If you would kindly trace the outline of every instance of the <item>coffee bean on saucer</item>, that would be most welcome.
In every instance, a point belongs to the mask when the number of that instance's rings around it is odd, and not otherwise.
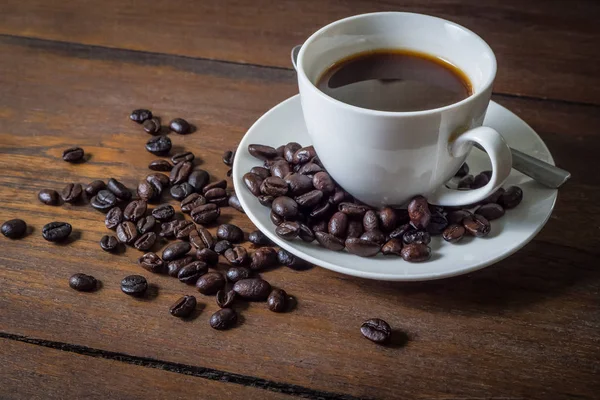
[[[474,179],[473,175],[468,174],[463,177],[462,177],[458,183],[457,188],[460,189],[472,189],[473,183],[474,183]]]
[[[270,311],[277,312],[281,312],[285,311],[287,304],[287,294],[284,290],[280,289],[273,289],[269,295],[267,299],[267,304]]]
[[[377,318],[373,318],[366,321],[362,323],[360,330],[363,336],[368,339],[376,343],[381,344],[385,343],[389,341],[392,334],[392,330],[388,323],[381,319]]]
[[[401,251],[401,255],[404,260],[410,262],[420,262],[425,261],[429,259],[431,255],[431,250],[426,244],[418,243],[411,243],[404,246]]]
[[[475,214],[481,215],[489,221],[502,217],[505,213],[504,208],[498,204],[494,203],[491,203],[482,205],[475,210]]]
[[[199,278],[196,283],[196,287],[201,294],[208,295],[214,295],[225,286],[226,281],[224,277],[221,273],[215,272],[208,272]]]
[[[362,257],[371,257],[376,255],[380,251],[381,247],[379,243],[359,238],[350,238],[345,240],[345,247],[348,252]]]
[[[133,247],[141,251],[146,251],[150,250],[155,243],[157,237],[155,233],[153,232],[147,232],[141,236],[134,242]]]
[[[372,242],[378,243],[379,245],[383,245],[386,241],[386,235],[378,229],[373,229],[373,230],[365,232],[359,237],[360,239]]]
[[[322,191],[318,190],[311,190],[311,191],[295,197],[295,200],[301,208],[310,208],[320,203],[324,196]]]
[[[271,208],[273,200],[276,199],[272,196],[259,195],[257,198],[260,204],[266,207]]]
[[[188,178],[193,168],[193,164],[188,161],[183,161],[176,164],[173,168],[170,173],[170,177],[169,177],[171,185],[179,184],[183,182],[187,181]]]
[[[365,214],[363,218],[363,225],[364,231],[368,231],[379,228],[379,219],[375,211],[374,210],[370,210],[365,213]]]
[[[194,193],[194,188],[188,182],[184,182],[182,183],[173,185],[170,189],[170,193],[173,198],[177,200],[182,200],[191,194]]]
[[[484,171],[474,177],[473,183],[471,186],[472,189],[475,189],[480,188],[484,186],[490,181],[492,173],[491,171]]]
[[[237,281],[233,286],[233,290],[242,298],[246,300],[253,301],[265,301],[268,297],[271,291],[271,285],[266,281],[260,278],[250,278]]]
[[[517,186],[512,186],[505,190],[505,194],[502,194],[498,202],[504,209],[510,209],[514,208],[522,201],[523,197],[523,192],[521,188]]]
[[[207,171],[200,169],[198,169],[191,172],[188,178],[188,183],[193,186],[196,192],[201,192],[208,183],[210,178],[210,177]]]
[[[130,115],[130,119],[135,122],[141,124],[145,121],[152,118],[152,113],[150,110],[144,109],[137,109],[132,111]]]
[[[100,246],[103,250],[108,252],[112,252],[116,250],[119,244],[118,240],[115,236],[111,235],[105,235],[101,238],[100,242]]]
[[[145,269],[151,272],[156,273],[163,273],[165,268],[164,261],[156,253],[150,252],[140,257],[138,260],[139,265]]]
[[[186,318],[190,316],[196,308],[197,302],[196,298],[190,295],[186,295],[177,300],[169,309],[170,314],[176,317],[181,318]]]
[[[217,229],[216,233],[218,239],[223,240],[227,240],[233,243],[241,243],[244,239],[244,234],[242,230],[238,226],[231,224],[221,224]]]
[[[442,235],[443,239],[448,242],[453,243],[460,241],[464,237],[466,230],[462,224],[450,224],[444,231]]]
[[[305,242],[310,243],[314,241],[315,237],[314,233],[311,228],[306,225],[300,222],[299,226],[298,237]]]
[[[133,222],[129,221],[125,221],[117,226],[116,231],[117,237],[121,243],[129,244],[132,245],[138,237],[137,227]]]
[[[74,148],[70,148],[63,151],[63,157],[62,155],[63,160],[68,162],[75,163],[80,162],[83,160],[84,156],[84,151],[82,148],[76,147],[72,147]]]
[[[190,162],[190,163],[195,159],[195,155],[191,152],[188,151],[184,152],[178,153],[172,156],[171,159],[172,163],[176,165],[185,162]]]
[[[461,178],[465,176],[469,173],[469,167],[467,163],[463,163],[457,172],[456,171],[455,177]]]
[[[277,152],[276,149],[270,146],[255,144],[249,144],[248,147],[248,152],[253,156],[257,158],[262,160],[266,160],[271,159],[277,156]]]
[[[148,133],[153,135],[159,133],[161,129],[161,122],[159,118],[155,117],[152,118],[148,119],[147,119],[142,123],[144,131]]]
[[[464,219],[462,223],[467,232],[473,236],[478,237],[483,237],[488,235],[491,229],[491,224],[483,215],[475,214],[471,216]]]
[[[313,146],[308,146],[297,150],[292,157],[292,164],[305,164],[316,156],[316,152]]]
[[[232,245],[229,241],[225,240],[221,240],[217,242],[216,242],[214,246],[214,251],[219,254],[224,254],[226,250],[231,248],[233,246]]]
[[[147,151],[153,154],[160,156],[165,155],[169,153],[172,147],[171,139],[169,137],[162,135],[158,135],[160,136],[155,136],[148,140],[145,146]]]
[[[314,176],[311,180],[311,176],[303,175],[296,173],[287,173],[283,178],[289,188],[289,193],[290,197],[299,196],[307,193],[316,189],[324,192],[329,193],[327,191],[313,186],[313,182]],[[323,183],[323,179],[318,182]],[[279,195],[275,195],[276,198]]]
[[[132,195],[129,189],[123,184],[114,178],[110,178],[107,183],[107,187],[109,191],[113,193],[118,199],[125,201],[131,200]]]
[[[348,225],[347,234],[346,238],[357,238],[361,236],[364,232],[362,221],[358,220],[350,219]]]
[[[260,188],[263,195],[268,195],[276,197],[286,195],[288,191],[288,184],[281,178],[272,176],[265,179],[262,183]]]
[[[492,203],[498,203],[501,196],[505,193],[505,189],[504,189],[500,187],[495,191],[479,203],[482,205]]]
[[[105,217],[105,226],[109,229],[116,229],[119,224],[123,221],[123,214],[122,210],[118,207],[112,207],[108,212]]]
[[[292,240],[299,236],[300,230],[300,224],[294,221],[283,221],[276,227],[275,231],[278,236],[286,240]]]
[[[106,186],[105,182],[101,180],[95,180],[91,182],[90,182],[85,189],[86,194],[90,196],[93,196],[97,194],[100,190],[105,190]]]
[[[78,273],[71,276],[69,280],[69,286],[73,289],[79,291],[85,292],[94,291],[97,287],[97,280],[93,276],[80,273]]]
[[[143,295],[146,291],[148,287],[147,279],[142,276],[138,275],[130,275],[126,277],[121,281],[121,289],[123,293],[133,296],[139,296]]]
[[[447,220],[449,224],[462,224],[462,221],[467,217],[471,216],[472,214],[470,211],[466,210],[456,210],[449,212],[446,216]]]
[[[27,224],[21,219],[13,219],[7,221],[3,223],[0,229],[1,233],[6,237],[12,239],[19,239],[23,237],[26,233],[27,229]]]
[[[431,242],[431,238],[430,234],[426,231],[420,230],[410,230],[403,235],[402,239],[405,244],[418,243],[427,245]]]
[[[127,220],[132,222],[136,222],[143,217],[147,210],[147,203],[143,200],[134,200],[128,204],[125,208],[123,212],[123,217]]]
[[[42,229],[42,235],[45,240],[52,242],[60,242],[66,240],[72,231],[72,227],[69,223],[63,222],[52,222],[45,225]]]
[[[158,221],[162,222],[170,220],[174,217],[175,213],[175,211],[173,207],[169,204],[163,204],[153,209],[151,213]]]
[[[228,150],[224,152],[222,158],[224,164],[230,167],[233,166],[233,161],[235,157],[235,151]]]
[[[330,219],[328,225],[328,229],[329,233],[337,237],[342,238],[346,238],[349,218],[348,218],[347,214],[337,211]]]
[[[147,167],[151,170],[165,172],[171,171],[173,168],[173,166],[169,161],[161,159],[159,159],[152,161]]]
[[[408,206],[408,212],[411,222],[414,227],[418,229],[422,229],[426,228],[430,221],[431,217],[431,212],[428,206],[427,200],[422,196],[415,196],[410,202]]]
[[[251,169],[249,173],[257,175],[261,180],[263,180],[270,176],[271,176],[270,170],[264,167],[258,166],[256,166]]]
[[[213,250],[212,250],[208,248],[203,248],[205,249],[201,249],[196,252],[196,257],[199,261],[203,261],[209,265],[214,265],[218,263],[219,258],[219,254]]]
[[[344,240],[341,239],[331,234],[322,232],[315,232],[315,236],[320,245],[330,250],[335,251],[340,251],[344,249]]]
[[[170,261],[181,257],[187,254],[191,249],[191,245],[187,242],[179,241],[169,245],[163,250],[162,257],[164,261]]]
[[[323,232],[328,233],[328,221],[322,220],[316,222],[311,225],[311,229],[315,232]],[[355,221],[353,219],[349,224],[349,232],[350,230],[350,226],[354,224],[351,223]],[[361,232],[356,237],[358,237],[363,233],[361,228]],[[356,236],[350,236],[349,234],[349,237],[354,237]]]
[[[195,208],[191,211],[190,215],[194,222],[201,225],[213,223],[220,215],[220,209],[216,204],[212,203],[207,203],[209,204],[202,205]]]
[[[338,204],[338,210],[346,214],[350,217],[363,218],[365,214],[370,208],[370,207],[363,205],[347,202],[343,202]]]
[[[220,330],[225,330],[231,328],[237,321],[237,314],[234,309],[228,308],[222,308],[213,314],[210,319],[210,326],[215,329]]]
[[[58,205],[60,202],[59,198],[59,194],[55,190],[49,189],[42,189],[38,194],[38,199],[43,203],[47,205]]]
[[[316,173],[313,177],[312,182],[315,189],[320,190],[324,193],[332,193],[335,189],[335,184],[330,175],[326,172],[322,171]],[[299,176],[304,176],[303,174]]]
[[[272,211],[278,215],[284,218],[292,218],[296,216],[298,212],[298,204],[291,198],[286,196],[282,196],[275,199],[272,204]]]
[[[263,180],[264,179],[255,174],[250,172],[245,174],[244,173],[243,180],[246,186],[254,196],[260,196],[261,194],[261,187]]]
[[[400,256],[403,245],[403,243],[401,239],[397,238],[392,238],[383,245],[381,249],[382,254],[387,255],[396,255]]]
[[[379,228],[384,232],[391,232],[397,227],[399,220],[395,210],[390,207],[385,207],[378,210],[377,214],[379,221]]]
[[[248,236],[248,239],[252,244],[257,245],[271,245],[273,244],[271,240],[263,233],[259,230],[255,230],[257,231],[250,232]]]
[[[205,262],[201,261],[192,261],[181,268],[178,273],[177,276],[180,281],[187,284],[196,284],[199,278],[208,272],[208,266]]]
[[[191,125],[185,120],[181,118],[175,118],[170,122],[169,126],[170,130],[178,134],[187,134],[191,132]]]
[[[231,307],[235,299],[236,295],[235,291],[231,290],[227,291],[223,290],[219,290],[216,294],[216,301],[217,305],[221,308],[227,308]]]

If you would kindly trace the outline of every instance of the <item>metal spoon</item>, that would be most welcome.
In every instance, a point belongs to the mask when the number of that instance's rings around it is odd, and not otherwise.
[[[515,149],[510,148],[513,162],[512,168],[530,177],[541,184],[550,188],[558,188],[570,178],[571,174],[567,171],[535,158]],[[291,58],[293,66],[297,71],[297,58],[302,45],[296,45],[291,52]],[[484,151],[476,145],[474,146]]]

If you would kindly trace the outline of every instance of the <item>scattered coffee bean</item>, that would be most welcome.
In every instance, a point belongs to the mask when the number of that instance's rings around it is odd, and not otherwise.
[[[150,215],[150,216],[143,217],[138,220],[136,225],[138,232],[142,235],[143,235],[149,232],[153,231],[156,224],[156,220],[154,217]]]
[[[129,221],[125,221],[117,226],[116,231],[117,237],[121,243],[129,244],[132,245],[138,237],[137,227],[133,222]]]
[[[270,247],[263,247],[258,249],[253,253],[252,257],[252,261],[250,267],[253,270],[258,271],[270,268],[276,265],[278,261],[277,252],[274,248]]]
[[[162,257],[164,261],[169,261],[185,256],[191,249],[191,245],[187,242],[180,241],[170,244],[163,250]]]
[[[76,147],[72,147],[74,148],[70,148],[63,151],[63,157],[62,155],[63,160],[68,162],[75,163],[81,162],[84,158],[84,151],[82,148]]]
[[[193,187],[196,192],[201,192],[208,183],[210,178],[208,172],[202,169],[198,169],[191,172],[188,178],[188,183]]]
[[[233,167],[233,163],[235,155],[235,151],[228,150],[224,152],[222,158],[224,164],[231,167],[232,165]]]
[[[426,231],[418,230],[410,230],[403,235],[402,239],[405,244],[418,243],[427,245],[431,242],[431,238],[430,234]]]
[[[231,248],[233,246],[232,245],[229,241],[225,240],[221,240],[217,242],[216,242],[214,246],[214,251],[218,253],[219,254],[224,254],[226,250]]]
[[[140,296],[144,294],[148,288],[148,284],[146,278],[142,276],[138,275],[129,275],[124,278],[121,282],[121,290],[126,294],[134,296]]]
[[[233,243],[241,243],[244,239],[244,233],[240,228],[235,225],[231,224],[221,224],[217,229],[216,233],[218,239],[223,240],[227,240]]]
[[[133,246],[138,250],[143,251],[145,251],[150,250],[155,243],[157,238],[156,234],[153,232],[147,232],[141,236],[135,241]]]
[[[462,177],[458,183],[457,187],[460,191],[460,189],[464,189],[468,190],[471,189],[474,182],[474,178],[473,175],[468,174],[463,177]]]
[[[269,295],[267,299],[267,304],[270,311],[277,312],[281,312],[285,311],[287,303],[287,294],[284,290],[280,289],[273,289]]]
[[[299,236],[300,230],[300,224],[294,221],[283,221],[276,227],[275,231],[278,236],[286,240],[292,240]]]
[[[253,244],[258,246],[263,245],[270,245],[274,244],[272,242],[265,234],[258,230],[251,232],[248,236],[248,240]]]
[[[411,200],[408,206],[408,213],[412,224],[415,228],[420,229],[425,229],[429,223],[431,218],[431,212],[428,206],[427,201],[423,196],[417,196]]]
[[[308,162],[316,156],[316,152],[313,146],[308,146],[297,150],[292,157],[292,164],[304,164]]]
[[[178,134],[186,134],[191,133],[192,128],[190,124],[185,120],[181,118],[175,118],[170,122],[169,126],[170,130]]]
[[[155,117],[154,117],[150,119],[147,119],[142,123],[144,131],[148,133],[153,135],[159,133],[161,129],[161,122],[159,118]]]
[[[114,236],[110,235],[105,235],[101,238],[100,242],[100,246],[103,250],[108,252],[112,252],[116,250],[119,244],[119,243],[118,239]]]
[[[205,228],[201,227],[197,227],[189,233],[188,239],[191,244],[197,249],[202,249],[206,248],[210,249],[213,248],[216,242],[214,238],[210,232]]]
[[[145,269],[151,272],[156,273],[165,273],[165,265],[163,260],[155,253],[150,252],[145,254],[141,257],[138,260],[139,265]]]
[[[522,201],[523,197],[523,193],[522,189],[517,186],[511,186],[499,197],[498,203],[505,209],[513,209]]]
[[[209,265],[214,265],[218,263],[219,255],[217,252],[208,248],[203,248],[205,249],[199,249],[196,253],[196,257],[199,261],[203,261]]]
[[[181,202],[181,211],[188,214],[195,208],[201,205],[206,204],[206,199],[201,195],[197,193],[193,193],[185,197]]]
[[[153,209],[151,213],[154,218],[159,221],[162,222],[171,220],[174,216],[175,215],[175,211],[173,207],[169,204],[163,204]]]
[[[236,292],[232,290],[227,291],[223,290],[219,290],[216,294],[216,301],[217,305],[221,308],[227,308],[231,307],[234,301],[236,296]]]
[[[368,231],[363,233],[360,237],[360,239],[372,242],[378,243],[379,245],[383,245],[386,241],[386,235],[378,229],[373,229],[375,230]]]
[[[465,230],[464,226],[457,224],[451,224],[446,228],[442,234],[443,239],[448,242],[453,243],[460,241],[465,235]]]
[[[225,286],[226,281],[224,277],[221,273],[215,272],[208,272],[199,278],[196,283],[196,287],[201,294],[208,295],[214,295]]]
[[[204,195],[206,199],[209,203],[212,203],[222,207],[223,206],[227,206],[228,202],[228,195],[225,189],[221,188],[214,188],[205,192]]]
[[[188,151],[187,152],[183,152],[175,154],[171,158],[172,163],[176,165],[184,162],[188,162],[191,164],[194,159],[195,159],[195,155],[192,152]]]
[[[172,170],[173,166],[169,161],[161,159],[159,159],[152,161],[147,167],[151,170],[164,172],[168,172]]]
[[[152,202],[158,199],[160,196],[162,189],[159,191],[156,190],[154,185],[149,182],[144,180],[139,183],[137,189],[137,193],[140,198],[146,202]]]
[[[136,222],[143,217],[147,210],[147,203],[142,200],[134,200],[128,204],[125,208],[123,212],[123,217],[127,220],[134,222]]]
[[[457,172],[456,171],[455,177],[457,177],[461,178],[465,176],[469,173],[469,167],[467,163],[465,163],[467,162],[463,163]]]
[[[72,226],[65,222],[52,222],[45,225],[42,229],[42,235],[45,240],[52,242],[60,242],[66,240],[72,232]]]
[[[348,215],[339,211],[334,214],[329,221],[328,226],[328,232],[333,235],[340,238],[346,238],[349,218],[348,219]]]
[[[200,277],[208,272],[208,266],[205,262],[201,261],[194,261],[187,264],[180,269],[176,277],[182,282],[188,284],[196,284],[196,283]]]
[[[3,223],[0,229],[1,233],[6,237],[12,239],[19,239],[23,237],[26,233],[27,229],[27,224],[21,219],[13,219],[7,221]]]
[[[189,240],[189,236],[193,231],[197,232],[195,225],[191,221],[183,220],[178,223],[175,227],[174,231],[176,239],[183,240]]]
[[[161,156],[168,154],[172,147],[171,139],[163,135],[159,135],[161,136],[156,136],[147,141],[146,146],[146,150],[151,153],[156,155]]]
[[[49,189],[42,189],[38,194],[38,199],[43,203],[47,205],[58,205],[60,202],[59,198],[59,194],[55,190]]]
[[[473,236],[478,237],[483,237],[488,235],[491,229],[491,225],[487,219],[481,215],[475,214],[471,216],[464,219],[462,223],[467,232]]]
[[[81,273],[78,273],[71,276],[69,280],[69,286],[75,290],[84,292],[88,292],[96,290],[97,286],[97,281],[95,277]]]
[[[213,314],[210,319],[210,326],[215,329],[220,330],[225,330],[230,328],[236,324],[237,320],[237,313],[233,309],[229,308],[222,308]]]
[[[245,214],[245,212],[235,192],[234,192],[229,195],[228,200],[228,205],[233,208],[240,212]]]
[[[246,279],[251,277],[252,273],[252,271],[248,268],[239,266],[237,267],[232,267],[228,269],[226,276],[229,281],[234,283],[242,279]]]
[[[110,178],[107,183],[107,188],[118,198],[122,200],[127,201],[131,199],[132,195],[129,189],[123,184],[114,178]]]
[[[199,206],[193,209],[190,214],[194,222],[201,225],[209,224],[215,221],[219,217],[220,213],[220,209],[215,203],[209,203],[204,205]]]
[[[245,264],[249,261],[248,254],[245,248],[241,246],[235,246],[226,250],[223,254],[224,256],[231,265],[241,265]]]
[[[186,318],[190,316],[194,311],[196,307],[197,303],[195,296],[187,295],[177,300],[169,309],[170,314],[176,317],[181,318]]]
[[[401,239],[397,238],[392,238],[383,245],[381,249],[382,254],[387,255],[395,255],[400,256],[403,245],[403,243]]]
[[[169,177],[171,185],[179,184],[187,181],[189,176],[191,173],[193,168],[193,164],[188,161],[183,161],[176,164],[173,168],[170,173],[170,177]]]
[[[363,336],[368,339],[376,343],[382,344],[388,342],[390,339],[392,332],[391,328],[388,323],[383,320],[378,318],[374,318],[366,321],[362,323],[360,330]]]
[[[154,186],[155,190],[161,193],[164,188],[168,187],[170,183],[169,176],[166,175],[161,173],[153,173],[151,174],[150,174],[146,177],[146,181],[150,183]]]
[[[241,297],[247,300],[252,301],[265,301],[268,297],[271,291],[271,285],[266,281],[260,278],[249,278],[240,280],[234,283],[233,290]]]
[[[135,109],[130,115],[130,119],[135,122],[141,124],[145,121],[152,118],[152,113],[150,110],[144,109]]]
[[[191,256],[187,256],[182,258],[174,260],[168,263],[167,268],[167,272],[169,276],[173,277],[177,277],[180,270],[185,266],[194,262],[194,258]]]
[[[481,215],[489,221],[497,219],[503,216],[505,212],[504,208],[498,204],[492,203],[488,203],[490,204],[485,204],[479,207],[475,210],[475,214]]]
[[[425,261],[429,259],[431,255],[431,250],[426,244],[416,243],[411,243],[404,246],[401,251],[401,255],[404,260],[410,262],[420,262]]]
[[[315,232],[315,236],[320,245],[330,250],[335,251],[340,251],[344,249],[344,240],[341,239],[331,234],[322,232]]]
[[[61,197],[64,202],[70,203],[74,203],[78,201],[81,197],[83,190],[82,185],[78,183],[74,184],[70,183],[65,186],[61,192]]]
[[[379,243],[359,238],[350,238],[345,240],[345,245],[346,249],[349,253],[357,255],[363,257],[371,257],[376,255],[380,251],[381,247]]]
[[[351,217],[364,218],[365,213],[371,209],[367,206],[348,202],[343,202],[338,204],[338,210],[346,214]]]
[[[182,200],[188,196],[194,193],[194,188],[187,182],[183,182],[183,183],[172,186],[170,190],[170,193],[173,198],[177,200]]]
[[[109,229],[116,229],[119,224],[123,221],[123,213],[119,207],[112,207],[108,212],[105,217],[105,226]]]
[[[287,251],[283,249],[279,249],[277,253],[278,262],[283,265],[284,265],[293,269],[305,269],[310,266],[307,262],[295,256]]]
[[[91,182],[90,182],[85,189],[86,194],[90,196],[93,196],[97,194],[100,190],[105,190],[106,186],[105,182],[101,180],[95,180]]]

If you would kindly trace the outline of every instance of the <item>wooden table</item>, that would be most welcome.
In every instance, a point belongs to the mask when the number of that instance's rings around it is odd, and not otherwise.
[[[600,50],[600,1],[516,1],[496,0],[382,1],[326,0],[234,1],[119,1],[2,0],[0,10],[0,221],[22,216],[34,230],[25,239],[12,241],[0,236],[0,399],[236,398],[247,399],[321,398],[542,399],[600,398],[600,162]],[[199,131],[187,136],[172,135],[176,149],[191,149],[214,178],[224,178],[228,168],[220,160],[224,150],[234,148],[250,125],[268,109],[298,91],[288,51],[321,26],[345,16],[380,10],[406,10],[451,19],[479,33],[497,53],[499,71],[493,99],[521,116],[544,138],[558,165],[572,172],[574,178],[561,190],[554,213],[543,231],[521,251],[496,265],[468,275],[439,281],[405,284],[360,280],[318,268],[300,272],[280,267],[263,275],[298,298],[295,311],[275,315],[260,302],[240,309],[242,321],[237,328],[223,332],[210,329],[208,318],[217,308],[213,298],[203,296],[172,278],[146,273],[134,262],[140,254],[134,248],[115,256],[101,251],[97,242],[104,233],[103,216],[86,205],[43,206],[35,197],[40,188],[60,189],[67,183],[119,177],[132,188],[148,173],[147,165],[154,157],[142,149],[148,136],[127,119],[132,108],[148,107],[165,120],[181,116],[196,124]],[[383,348],[366,341],[358,332],[362,320],[378,316],[409,337],[405,346],[398,340]],[[153,296],[139,301],[120,292],[119,282],[125,275],[143,272],[155,287]],[[169,316],[168,307],[179,295],[196,293],[202,306],[197,318],[185,322]],[[75,229],[70,245],[54,245],[41,239],[41,226],[53,220],[71,221]],[[102,289],[88,295],[68,288],[68,277],[77,271],[92,274],[102,281]],[[60,161],[62,150],[76,144],[92,155],[86,164],[72,165]],[[248,218],[229,208],[222,218],[252,231]]]

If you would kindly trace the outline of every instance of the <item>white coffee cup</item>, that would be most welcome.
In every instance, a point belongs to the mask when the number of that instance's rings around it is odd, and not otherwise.
[[[297,59],[298,82],[304,118],[315,149],[327,171],[342,187],[356,198],[373,206],[389,205],[400,206],[416,195],[425,195],[430,203],[448,206],[472,204],[484,199],[499,187],[510,174],[512,162],[510,150],[500,134],[491,128],[482,125],[491,96],[496,70],[496,59],[490,47],[476,34],[454,23],[438,18],[419,14],[398,12],[382,12],[349,17],[325,26],[312,35],[302,46]],[[352,106],[330,97],[316,87],[317,80],[325,70],[337,61],[354,54],[377,49],[409,49],[431,54],[450,62],[466,74],[473,86],[473,94],[465,99],[453,104],[435,109],[411,112],[380,111]],[[483,187],[468,191],[451,190],[444,185],[459,170],[474,143],[479,144],[489,155],[493,167],[490,182]]]

